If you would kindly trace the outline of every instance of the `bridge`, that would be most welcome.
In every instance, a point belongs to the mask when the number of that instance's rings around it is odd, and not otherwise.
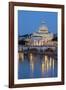
[[[48,49],[49,48],[53,50],[54,51],[58,48],[55,46],[50,45],[52,46],[49,45],[46,45],[44,46],[19,46],[18,51],[23,51],[34,50],[32,49],[36,50],[40,51],[40,50],[44,51]]]

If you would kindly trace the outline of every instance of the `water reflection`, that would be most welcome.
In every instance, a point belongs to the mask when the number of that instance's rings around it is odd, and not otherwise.
[[[19,56],[18,54],[19,60],[23,61],[24,59],[24,53],[23,52],[19,52]]]
[[[57,77],[57,60],[52,56],[54,55],[49,56],[51,55],[41,55],[30,53],[27,55],[26,56],[23,52],[21,53],[20,51],[19,55],[19,59],[18,72],[18,77],[19,79],[30,78],[39,78],[44,77],[42,78],[53,77]]]
[[[29,55],[30,64],[30,68],[32,72],[32,75],[34,70],[34,65],[33,56],[31,52]]]

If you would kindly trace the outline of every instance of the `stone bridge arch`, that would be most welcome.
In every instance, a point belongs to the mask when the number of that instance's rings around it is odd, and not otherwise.
[[[54,54],[55,50],[53,48],[49,47],[50,48],[46,48],[44,51],[45,54]]]

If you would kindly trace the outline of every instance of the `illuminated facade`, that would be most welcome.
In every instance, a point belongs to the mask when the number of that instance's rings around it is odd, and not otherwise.
[[[31,37],[29,41],[28,45],[37,46],[41,46],[49,43],[49,45],[53,38],[53,33],[48,32],[48,28],[43,22],[39,28],[38,32],[34,32]]]

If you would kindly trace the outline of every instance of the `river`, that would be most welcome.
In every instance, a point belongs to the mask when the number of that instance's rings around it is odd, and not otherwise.
[[[18,63],[19,61],[18,66],[18,79],[23,79],[36,78],[46,78],[53,77],[57,77],[57,58],[54,58],[58,56],[53,57],[55,56],[51,55],[47,55],[43,54],[45,55],[41,54],[37,54],[31,53],[28,55],[24,55],[24,53],[22,52],[19,53],[20,57],[19,55],[19,59]]]

